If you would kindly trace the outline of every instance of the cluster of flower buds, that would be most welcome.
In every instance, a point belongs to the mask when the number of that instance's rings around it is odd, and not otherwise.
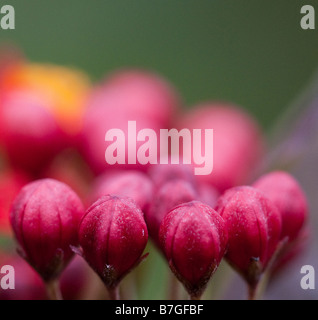
[[[271,200],[278,209],[281,215],[282,221],[282,229],[280,238],[281,246],[279,254],[273,266],[273,272],[278,269],[301,253],[305,248],[309,234],[309,231],[306,223],[308,219],[308,205],[306,197],[301,187],[294,177],[288,173],[283,171],[274,171],[260,177],[253,185],[256,188],[260,190],[265,194],[267,198]]]
[[[238,106],[221,102],[208,102],[195,106],[187,112],[182,113],[179,95],[170,83],[157,74],[142,70],[123,70],[113,73],[94,87],[81,72],[63,67],[30,63],[18,58],[0,71],[0,146],[6,161],[0,177],[0,232],[7,233],[8,213],[20,254],[42,278],[51,296],[58,297],[56,282],[76,252],[84,259],[77,257],[98,275],[108,290],[110,299],[119,297],[119,285],[124,277],[146,257],[143,253],[148,242],[148,233],[155,246],[166,259],[173,273],[182,284],[192,299],[200,298],[223,258],[248,282],[252,298],[265,272],[270,272],[279,259],[285,260],[303,236],[308,213],[306,196],[297,181],[288,173],[279,171],[265,174],[252,184],[250,183],[264,155],[264,140],[259,127],[253,118]],[[136,130],[150,128],[156,133],[163,129],[214,129],[213,140],[203,139],[199,142],[180,145],[179,164],[173,164],[172,152],[169,164],[116,163],[112,165],[105,161],[106,132],[113,128],[124,131],[124,160],[143,142],[126,135],[128,121],[136,121]],[[213,151],[213,172],[206,175],[195,175],[193,166],[182,160],[186,148],[193,148],[191,156]],[[156,144],[153,148],[161,148]]]
[[[300,186],[292,176],[285,172],[272,172],[261,177],[255,182],[253,186],[246,186],[236,187],[229,189],[219,198],[216,209],[224,219],[226,223],[229,236],[229,242],[228,251],[226,255],[227,261],[242,275],[249,285],[250,291],[250,298],[254,298],[261,278],[265,271],[271,273],[275,265],[279,263],[281,259],[285,258],[292,246],[285,246],[289,243],[293,243],[300,234],[303,229],[307,216],[307,201]]]
[[[254,188],[245,186],[228,189],[225,193],[219,200],[216,209],[223,218],[225,220],[229,236],[229,243],[227,255],[227,259],[232,266],[245,278],[249,285],[253,288],[258,284],[260,277],[270,261],[278,247],[281,231],[281,217],[276,207],[260,192]]]

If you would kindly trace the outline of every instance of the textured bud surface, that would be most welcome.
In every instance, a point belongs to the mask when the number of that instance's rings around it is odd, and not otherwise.
[[[95,201],[99,198],[105,195],[111,194],[126,197],[132,198],[141,209],[145,212],[148,208],[153,196],[153,186],[152,182],[147,175],[142,172],[133,170],[119,170],[105,173],[97,177],[92,188],[92,193],[91,198]]]
[[[146,224],[143,217],[143,213],[133,200],[110,195],[102,197],[95,202],[87,211],[81,222],[79,229],[79,240],[83,257],[101,278],[108,288],[116,287],[121,279],[140,261],[142,253],[147,243],[148,235]]]
[[[227,234],[224,222],[221,216],[212,208],[198,201],[193,201],[178,206],[169,212],[164,218],[160,228],[160,240],[167,259],[172,270],[188,291],[191,296],[200,296],[202,293],[209,279],[218,266],[226,250],[227,242]]]
[[[229,246],[227,254],[227,258],[231,265],[235,267],[248,281],[256,281],[254,271],[259,275],[264,269],[276,250],[280,239],[281,229],[281,218],[277,209],[261,192],[254,188],[245,186],[229,189],[219,200],[216,208],[225,221],[227,227],[229,238]],[[254,269],[257,263],[257,270]]]
[[[69,245],[77,245],[78,241],[77,230],[80,220],[84,213],[83,204],[76,194],[66,185],[52,179],[43,179],[31,183],[23,187],[13,203],[10,215],[11,224],[22,255],[38,272],[45,281],[52,279],[58,275],[73,255]]]
[[[145,213],[145,217],[148,228],[149,234],[155,243],[159,246],[159,231],[161,223],[165,215],[172,209],[176,206],[193,200],[197,200],[198,196],[195,190],[192,185],[188,182],[184,180],[171,180],[158,189],[158,191],[154,197],[154,199],[150,206],[149,210]]]
[[[254,187],[262,191],[277,207],[282,217],[282,228],[281,239],[288,237],[290,241],[294,240],[297,236],[305,223],[308,213],[308,207],[305,195],[297,181],[287,172],[277,171],[262,176],[254,183]]]

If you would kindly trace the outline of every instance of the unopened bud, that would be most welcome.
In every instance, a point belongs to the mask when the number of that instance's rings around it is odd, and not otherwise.
[[[212,208],[198,201],[192,201],[178,206],[169,212],[164,218],[160,228],[160,241],[170,267],[176,276],[183,284],[192,299],[198,299],[202,294],[210,278],[217,268],[226,250],[227,242],[227,234],[224,221],[220,215]]]
[[[40,275],[46,282],[57,278],[73,255],[70,245],[76,246],[78,242],[77,229],[84,212],[83,204],[76,194],[65,184],[52,179],[43,179],[28,184],[23,188],[15,199],[13,203],[10,215],[11,224],[17,241],[19,245],[19,252]]]
[[[139,263],[143,257],[141,257],[147,243],[148,235],[146,224],[143,217],[143,213],[132,199],[110,195],[102,197],[95,202],[87,211],[81,222],[79,229],[79,240],[81,248],[81,254],[91,267],[99,276],[110,291],[117,287],[121,279]]]

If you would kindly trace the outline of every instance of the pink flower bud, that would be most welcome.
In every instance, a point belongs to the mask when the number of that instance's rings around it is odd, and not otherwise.
[[[1,69],[0,82],[0,142],[10,163],[14,166],[38,174],[43,167],[62,149],[76,144],[82,120],[82,115],[87,95],[90,87],[89,81],[84,74],[75,70],[47,64],[33,64],[21,59],[4,67],[5,73]]]
[[[149,169],[148,173],[154,184],[157,189],[161,187],[169,181],[176,180],[184,180],[189,182],[194,185],[196,184],[196,180],[194,175],[192,166],[188,165],[180,164],[159,164],[153,166]]]
[[[13,203],[10,215],[11,224],[17,241],[19,245],[19,252],[40,275],[44,281],[50,281],[57,277],[69,261],[73,254],[70,245],[76,246],[78,242],[77,230],[80,220],[85,212],[81,201],[75,193],[66,185],[52,179],[44,179],[30,183],[23,188],[15,199]]]
[[[196,106],[185,115],[180,121],[178,125],[180,129],[184,128],[193,129],[214,129],[214,134],[213,141],[209,141],[211,148],[205,151],[205,143],[202,139],[202,150],[192,150],[193,154],[200,152],[204,153],[211,152],[213,144],[213,172],[209,175],[201,175],[197,177],[203,181],[209,183],[218,188],[221,193],[231,187],[247,183],[252,176],[253,172],[260,162],[264,147],[264,143],[259,126],[253,118],[242,109],[236,106],[223,103],[212,102]],[[193,148],[189,144],[188,148]]]
[[[164,128],[171,125],[171,122],[179,105],[179,97],[175,90],[167,80],[156,74],[145,70],[120,70],[112,73],[105,79],[100,88],[95,94],[90,103],[91,107],[102,104],[106,107],[110,107],[113,109],[114,103],[116,103],[116,108],[119,108],[121,112],[140,115],[158,124],[158,126]]]
[[[251,285],[255,285],[258,281],[261,274],[265,269],[276,250],[279,243],[281,231],[281,218],[277,209],[261,192],[254,188],[245,186],[229,189],[219,200],[217,206],[217,210],[225,221],[227,227],[229,238],[229,247],[226,257],[229,262],[247,281]]]
[[[58,154],[41,173],[40,178],[50,178],[64,183],[70,187],[80,198],[83,202],[87,201],[87,195],[89,192],[93,178],[93,175],[88,166],[79,154],[74,152],[74,150],[68,149]],[[87,203],[84,203],[85,207],[87,207]]]
[[[199,196],[199,200],[204,203],[208,205],[213,208],[215,208],[217,201],[220,196],[220,194],[218,190],[210,184],[201,182],[203,183],[198,183],[197,188],[197,192]]]
[[[199,298],[203,292],[210,277],[216,270],[226,250],[227,242],[227,234],[224,221],[214,209],[198,201],[192,201],[178,206],[169,212],[164,218],[160,228],[160,239],[163,250],[169,263],[170,267],[179,280],[181,281],[192,298]]]
[[[0,108],[0,142],[5,151],[5,155],[10,164],[15,168],[21,169],[36,174],[47,164],[49,160],[57,154],[64,146],[65,137],[58,125],[51,112],[42,106],[42,101],[26,92],[24,92],[8,97],[2,104]]]
[[[93,184],[90,198],[91,198],[93,203],[99,198],[105,195],[112,194],[114,195],[132,198],[141,209],[144,212],[146,212],[152,199],[153,195],[153,186],[152,182],[147,175],[142,172],[133,170],[115,170],[113,171],[107,172],[97,177]]]
[[[122,278],[138,264],[142,260],[141,256],[147,243],[148,235],[146,224],[143,217],[143,213],[132,199],[109,195],[101,198],[94,203],[87,211],[81,222],[79,229],[79,240],[82,252],[80,253],[92,268],[100,277],[109,290],[116,288]]]
[[[0,300],[42,300],[46,299],[46,295],[45,288],[43,282],[38,274],[19,256],[7,253],[0,252],[0,266],[7,265],[11,265],[14,269],[14,290],[3,290],[0,286]]]
[[[308,250],[310,242],[311,234],[309,228],[302,228],[294,241],[288,243],[284,242],[282,248],[272,266],[270,272],[270,278],[269,280],[274,282],[276,278],[280,278],[278,277],[285,272],[287,267],[296,262],[300,260]]]
[[[114,142],[105,141],[106,132],[111,129],[119,129],[125,134],[125,144],[123,147],[125,154],[123,157],[125,163],[116,163],[111,165],[113,167],[146,170],[148,165],[140,164],[136,159],[135,154],[139,148],[145,142],[137,141],[135,136],[141,129],[152,129],[159,135],[160,128],[170,128],[172,120],[176,111],[178,103],[174,91],[167,82],[154,74],[142,71],[122,71],[112,75],[97,87],[92,93],[88,101],[88,107],[83,118],[83,125],[81,137],[81,145],[82,153],[94,172],[98,174],[102,172],[110,166],[105,160],[105,149]],[[128,121],[136,122],[136,133],[129,133],[128,128]],[[157,144],[151,148],[158,148]],[[128,162],[133,156],[135,159]],[[128,154],[133,155],[129,158]]]
[[[297,237],[307,218],[308,212],[308,207],[305,195],[301,187],[295,179],[287,172],[277,171],[266,174],[261,177],[254,183],[254,187],[260,190],[277,206],[282,218],[282,228],[281,239],[288,237],[289,241],[293,240]]]
[[[15,287],[14,290],[4,290],[0,288],[0,300],[43,300],[48,299],[46,290],[43,281],[37,272],[23,259],[15,254],[0,252],[0,266],[9,265],[14,268],[14,283]],[[64,300],[73,300],[80,299],[85,292],[89,280],[87,266],[81,258],[76,259],[76,256],[65,269],[60,279],[61,288],[61,292]]]
[[[177,179],[169,181],[160,188],[158,190],[156,193],[148,211],[145,214],[145,218],[148,228],[149,234],[157,246],[160,247],[159,240],[159,231],[161,223],[165,215],[172,209],[178,205],[198,199],[198,195],[192,184],[184,180]]]

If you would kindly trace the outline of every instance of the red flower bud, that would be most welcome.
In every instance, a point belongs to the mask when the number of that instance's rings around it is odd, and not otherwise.
[[[148,228],[149,234],[157,246],[160,247],[159,240],[159,231],[161,223],[165,215],[172,209],[178,205],[198,199],[196,191],[190,183],[184,180],[180,180],[176,179],[168,182],[159,188],[150,206],[149,210],[145,214],[145,218]]]
[[[142,260],[141,255],[147,243],[148,235],[146,224],[143,217],[143,213],[132,199],[109,195],[101,198],[94,203],[87,211],[81,222],[79,229],[79,240],[82,252],[79,252],[100,277],[109,290],[116,288],[122,278],[134,267]]]
[[[179,165],[173,164],[158,164],[160,165],[155,165],[151,167],[149,171],[149,175],[153,182],[156,188],[158,189],[162,186],[169,181],[176,180],[184,180],[189,182],[194,185],[196,184],[195,177],[193,173],[193,169],[191,165],[177,164]]]
[[[10,215],[11,224],[17,241],[20,247],[19,250],[21,254],[42,277],[44,281],[49,281],[55,279],[60,273],[69,261],[73,254],[70,245],[78,245],[77,229],[80,221],[84,213],[84,209],[82,203],[76,194],[66,185],[52,179],[43,179],[31,183],[23,187],[13,203]]]
[[[80,156],[73,150],[69,149],[62,152],[52,160],[49,164],[41,173],[40,178],[49,178],[57,180],[64,183],[73,189],[83,202],[87,200],[87,195],[90,189],[90,185],[93,177],[91,172],[88,166]],[[84,203],[86,208],[87,203]]]
[[[111,164],[112,168],[116,167],[120,169],[125,168],[142,170],[146,170],[149,165],[128,163],[128,154],[134,154],[144,142],[138,141],[131,143],[132,139],[128,132],[128,121],[136,121],[136,132],[148,128],[152,129],[159,135],[160,128],[170,128],[178,104],[175,92],[166,81],[154,74],[138,70],[134,71],[127,70],[127,71],[116,72],[93,90],[87,103],[88,107],[83,117],[83,125],[81,137],[81,146],[84,157],[96,174],[100,173],[110,166],[105,160],[105,149],[112,143],[108,141],[105,144],[105,134],[110,129],[121,129],[125,135],[125,164]],[[151,148],[158,148],[157,144]]]
[[[14,269],[14,290],[4,290],[0,288],[0,300],[42,300],[46,299],[46,295],[45,288],[41,279],[39,275],[35,272],[33,268],[20,257],[12,254],[0,252],[0,266],[7,265],[11,265]]]
[[[226,256],[231,265],[245,278],[250,285],[255,285],[258,281],[261,274],[265,269],[276,250],[280,239],[281,227],[281,218],[277,209],[261,192],[254,188],[245,186],[229,189],[219,200],[217,206],[217,210],[225,221],[227,227],[229,238],[229,248]]]
[[[269,280],[274,282],[276,278],[280,278],[278,277],[285,272],[287,267],[291,264],[300,259],[304,256],[304,254],[308,249],[309,239],[311,235],[309,228],[302,228],[298,235],[296,239],[290,243],[282,242],[282,249],[271,267],[270,278]]]
[[[125,112],[129,111],[131,115],[135,114],[142,115],[148,119],[156,123],[163,128],[170,125],[176,111],[179,105],[179,97],[172,85],[165,79],[154,73],[143,70],[119,70],[109,75],[104,81],[101,87],[96,92],[91,102],[91,106],[102,104],[113,109],[114,103],[116,103],[116,108],[119,108],[121,112]]]
[[[163,250],[169,263],[170,267],[179,280],[181,281],[192,298],[199,298],[203,292],[208,281],[217,268],[226,250],[227,242],[227,234],[224,221],[220,215],[212,208],[198,201],[192,201],[178,206],[169,212],[164,218],[160,228],[160,239]]]
[[[15,286],[14,290],[4,290],[0,289],[0,300],[44,300],[48,298],[45,287],[41,278],[37,272],[25,261],[20,257],[14,254],[0,252],[0,266],[9,265],[14,268],[14,282]],[[64,300],[75,300],[81,298],[87,287],[88,280],[89,280],[87,267],[82,259],[78,257],[78,259],[74,258],[65,269],[60,279],[61,292]]]
[[[204,203],[212,207],[213,208],[215,208],[217,201],[220,196],[220,194],[218,190],[214,187],[213,186],[206,183],[198,183],[197,188],[196,188],[199,195],[199,200]]]
[[[237,186],[246,183],[251,177],[255,169],[259,164],[264,148],[264,144],[260,128],[254,119],[248,114],[238,107],[224,103],[211,102],[203,104],[191,109],[180,121],[178,125],[179,129],[185,128],[192,129],[214,129],[214,139],[209,143],[213,144],[213,172],[209,175],[201,175],[197,177],[203,181],[211,184],[216,187],[222,192],[231,187]],[[193,150],[193,155],[197,152],[205,153],[210,150],[205,150],[205,142],[202,140],[202,150]]]
[[[5,151],[5,155],[12,166],[16,168],[28,171],[36,175],[64,146],[65,137],[58,125],[51,112],[43,107],[41,101],[25,92],[9,98],[0,106],[0,143]]]
[[[281,239],[288,237],[289,241],[293,240],[297,237],[305,222],[308,214],[308,207],[305,195],[301,187],[295,179],[287,172],[277,171],[262,176],[254,183],[254,187],[260,190],[277,206],[282,218],[282,228]]]
[[[47,64],[35,64],[20,60],[3,67],[5,71],[1,70],[0,89],[0,142],[11,165],[38,174],[59,151],[67,146],[74,146],[81,126],[82,114],[89,88],[89,82],[85,75],[75,70]]]
[[[147,175],[142,172],[138,171],[130,170],[119,170],[105,173],[96,178],[92,188],[92,193],[90,198],[95,202],[99,198],[105,195],[112,194],[114,195],[132,198],[141,209],[144,212],[146,212],[151,201],[153,196],[153,186],[152,182]]]

